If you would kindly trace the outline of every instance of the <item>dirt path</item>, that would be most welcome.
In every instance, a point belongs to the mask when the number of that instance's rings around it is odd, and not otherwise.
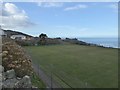
[[[62,88],[58,83],[53,80],[53,78],[49,77],[51,76],[46,75],[44,71],[39,67],[39,65],[33,63],[33,67],[35,72],[37,73],[35,74],[39,74],[38,75],[42,81],[46,84],[47,88]]]

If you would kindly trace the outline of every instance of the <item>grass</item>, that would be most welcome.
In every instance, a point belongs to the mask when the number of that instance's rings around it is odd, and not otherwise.
[[[44,88],[42,89],[46,88],[46,86],[43,82],[38,76],[38,75],[35,74],[35,71],[31,77],[31,79],[32,85],[38,88]]]
[[[58,81],[61,85],[68,87],[70,86],[74,88],[88,87],[105,88],[111,88],[118,87],[118,50],[116,49],[105,48],[88,46],[76,45],[55,45],[51,46],[33,46],[25,47],[28,52],[30,53],[34,63],[39,64],[42,69],[49,75],[52,70],[53,76],[53,78]],[[68,83],[67,84],[67,85],[64,84]]]

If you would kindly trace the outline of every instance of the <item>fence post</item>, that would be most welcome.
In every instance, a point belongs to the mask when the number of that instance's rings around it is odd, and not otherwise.
[[[52,70],[51,72],[51,90],[52,90],[53,86],[52,74]]]
[[[53,74],[52,76],[53,65],[51,63],[51,90],[53,90]]]
[[[38,72],[38,77],[39,75],[39,64],[37,64]]]

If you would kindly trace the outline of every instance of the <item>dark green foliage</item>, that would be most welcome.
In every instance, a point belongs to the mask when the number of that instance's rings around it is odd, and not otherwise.
[[[21,45],[22,46],[31,46],[35,44],[30,41],[20,40],[15,40],[17,44]]]
[[[42,34],[39,35],[40,40],[39,40],[38,44],[41,45],[46,45],[46,41],[47,35],[42,33]]]
[[[40,38],[44,39],[48,37],[47,35],[42,33],[42,34],[39,35],[39,39]]]

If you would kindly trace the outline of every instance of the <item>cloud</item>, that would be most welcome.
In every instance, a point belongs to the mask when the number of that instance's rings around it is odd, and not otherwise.
[[[2,20],[2,22],[0,22],[0,25],[3,27],[1,28],[10,29],[23,28],[33,26],[31,25],[35,25],[35,24],[31,22],[25,11],[18,8],[15,4],[9,3],[5,3],[2,8],[2,12],[1,10],[2,14],[0,16],[0,20]]]
[[[89,7],[86,5],[80,4],[72,7],[68,7],[63,10],[65,11],[76,10],[83,9]]]
[[[63,5],[63,3],[61,2],[38,2],[38,6],[47,8],[52,7],[62,7]]]

